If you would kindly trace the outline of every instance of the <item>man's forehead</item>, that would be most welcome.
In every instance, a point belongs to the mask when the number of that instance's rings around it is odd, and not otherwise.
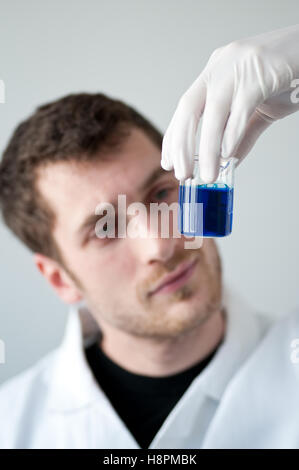
[[[41,169],[39,176],[39,187],[42,194],[55,212],[57,222],[63,219],[63,225],[69,225],[72,231],[79,227],[87,216],[95,212],[95,209],[99,203],[107,202],[116,205],[118,194],[125,194],[130,199],[135,200],[138,195],[162,175],[168,173],[160,166],[160,153],[157,147],[143,154],[124,154],[119,157],[85,162],[58,162]]]
[[[68,196],[70,193],[66,190],[72,190],[72,186],[77,187],[79,184],[81,188],[85,185],[89,186],[92,184],[101,188],[106,189],[113,187],[113,182],[117,181],[119,185],[128,183],[132,185],[132,179],[138,183],[138,179],[142,178],[144,173],[149,172],[154,164],[160,162],[161,156],[161,149],[141,130],[134,128],[124,142],[111,150],[101,151],[90,160],[79,161],[71,160],[63,162],[53,162],[41,169],[42,180],[42,185],[46,188],[47,182],[51,189],[54,183],[56,188]]]
[[[60,162],[46,166],[38,171],[38,187],[40,191],[47,199],[52,201],[70,202],[81,201],[83,197],[92,193],[97,196],[97,199],[101,198],[110,199],[115,193],[124,194],[133,193],[142,189],[144,185],[154,182],[155,177],[167,172],[160,167],[160,160],[151,155],[147,155],[136,159],[120,159],[108,161],[100,161],[96,160],[87,162]]]

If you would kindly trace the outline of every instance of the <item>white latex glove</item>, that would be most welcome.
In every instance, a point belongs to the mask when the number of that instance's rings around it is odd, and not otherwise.
[[[299,79],[299,24],[290,27],[233,42],[215,50],[210,57],[205,68],[196,80],[181,98],[163,140],[161,166],[166,170],[174,170],[177,179],[182,180],[192,176],[195,150],[195,139],[200,118],[203,114],[199,151],[200,175],[206,183],[214,181],[218,177],[220,158],[238,157],[237,166],[248,153],[262,132],[273,122],[299,110],[299,104],[292,103],[291,96],[299,98],[298,85],[292,80]]]

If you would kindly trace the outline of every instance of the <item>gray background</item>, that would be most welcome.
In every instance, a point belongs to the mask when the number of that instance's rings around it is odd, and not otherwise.
[[[1,0],[0,5],[0,78],[6,82],[6,104],[0,104],[0,148],[2,152],[14,127],[38,105],[71,92],[88,91],[101,91],[124,100],[135,106],[165,131],[180,96],[199,74],[214,49],[236,39],[295,24],[299,17],[299,4],[297,0],[206,1],[196,0],[138,0],[32,1]],[[298,230],[297,189],[299,164],[297,152],[299,113],[273,125],[261,138],[236,173],[234,224],[232,235],[217,242],[223,258],[225,279],[239,290],[255,307],[274,315],[282,315],[299,303],[297,284],[299,275],[298,258]],[[0,335],[6,346],[6,364],[0,364],[0,383],[28,367],[61,341],[68,308],[60,302],[33,265],[31,255],[0,223]]]

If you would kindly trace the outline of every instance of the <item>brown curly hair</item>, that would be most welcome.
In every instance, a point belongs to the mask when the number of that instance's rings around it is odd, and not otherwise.
[[[4,221],[9,228],[31,251],[41,253],[63,264],[63,258],[52,235],[52,231],[55,221],[55,214],[43,198],[36,187],[37,169],[45,164],[66,161],[90,161],[101,158],[101,153],[121,144],[132,128],[140,128],[160,149],[162,145],[162,135],[158,129],[132,107],[121,101],[113,99],[103,94],[79,93],[66,96],[41,106],[27,119],[19,124],[15,130],[3,154],[0,166],[0,205]]]

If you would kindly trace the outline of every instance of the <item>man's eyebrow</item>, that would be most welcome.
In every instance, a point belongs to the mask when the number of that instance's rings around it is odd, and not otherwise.
[[[96,223],[99,219],[99,215],[94,213],[87,216],[87,217],[80,226],[78,230],[77,229],[77,234],[79,234],[79,235],[85,231],[87,229],[94,225],[94,227]]]
[[[158,177],[168,173],[168,174],[170,173],[166,170],[165,170],[159,165],[158,167],[154,169],[142,183],[142,184],[138,186],[137,190],[140,191],[147,189],[148,187],[154,183],[154,182]]]
[[[139,191],[145,191],[158,177],[163,175],[169,173],[166,169],[165,171],[161,166],[159,166],[152,171],[137,189]],[[93,214],[88,215],[87,217],[80,226],[77,232],[79,235],[85,231],[87,229],[93,226],[95,226],[96,223],[99,219],[99,214],[91,213]],[[103,204],[101,210],[105,210],[105,208]],[[113,203],[113,201],[111,204],[115,206],[117,202]],[[106,204],[110,207],[110,203]]]

